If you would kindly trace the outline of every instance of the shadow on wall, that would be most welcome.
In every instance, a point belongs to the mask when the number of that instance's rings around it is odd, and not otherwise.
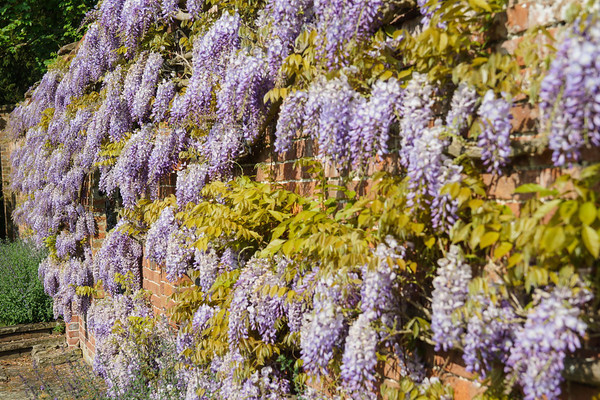
[[[0,239],[5,239],[14,240],[18,235],[18,231],[16,227],[12,222],[11,216],[16,203],[16,199],[15,195],[5,190],[8,185],[10,174],[10,159],[9,157],[10,151],[9,147],[10,143],[4,132],[10,112],[14,109],[14,105],[0,105],[0,194]]]

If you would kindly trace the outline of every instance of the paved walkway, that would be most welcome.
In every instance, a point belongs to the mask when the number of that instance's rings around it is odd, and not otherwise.
[[[40,368],[33,366],[31,355],[29,353],[20,357],[7,359],[0,359],[0,400],[59,399],[70,399],[74,398],[85,399],[101,398],[99,388],[101,383],[93,374],[91,367],[86,364],[82,360],[76,363]],[[79,396],[73,395],[79,392]]]

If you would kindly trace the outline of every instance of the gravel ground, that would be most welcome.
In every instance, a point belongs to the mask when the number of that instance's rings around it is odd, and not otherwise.
[[[57,366],[50,366],[42,368],[34,367],[30,353],[17,358],[5,359],[0,359],[0,400],[17,400],[40,399],[59,400],[82,399],[88,400],[105,398],[102,396],[103,382],[93,374],[92,368],[81,360],[75,363],[70,363]]]

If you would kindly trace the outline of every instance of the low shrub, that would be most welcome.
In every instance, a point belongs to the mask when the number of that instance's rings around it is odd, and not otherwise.
[[[45,294],[42,282],[38,279],[38,266],[46,254],[42,251],[23,241],[14,242],[0,242],[0,324],[5,325],[40,322],[45,322],[53,320],[52,299]]]

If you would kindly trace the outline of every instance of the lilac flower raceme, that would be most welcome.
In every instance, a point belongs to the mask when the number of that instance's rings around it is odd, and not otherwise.
[[[217,95],[217,114],[224,123],[231,126],[236,125],[240,126],[244,140],[250,143],[254,142],[258,136],[266,111],[264,100],[265,94],[274,86],[268,77],[266,60],[264,54],[258,51],[251,54],[241,51],[229,61],[220,90]]]
[[[220,266],[220,258],[214,248],[210,248],[205,251],[194,249],[194,255],[193,268],[200,274],[196,280],[196,285],[200,287],[203,292],[208,292],[216,280],[220,273],[224,272]]]
[[[186,6],[187,10],[191,15],[193,19],[197,19],[200,15],[202,11],[204,4],[204,0],[186,0]]]
[[[96,342],[96,354],[93,365],[94,371],[104,379],[108,387],[108,393],[114,398],[121,398],[135,383],[136,376],[140,376],[142,368],[151,365],[145,357],[153,358],[154,364],[163,357],[159,349],[155,348],[157,341],[155,336],[153,346],[149,340],[146,346],[136,343],[133,337],[129,337],[131,318],[148,318],[153,314],[151,309],[139,292],[135,291],[132,295],[117,294],[95,301],[90,308],[88,315],[88,329],[94,335]],[[168,329],[160,324],[156,324],[153,331],[149,331],[145,326],[142,333],[148,337],[155,335],[162,337],[162,344],[165,348],[174,347],[173,345],[169,346]],[[121,329],[112,329],[118,323]],[[174,349],[167,353],[176,353]]]
[[[301,331],[301,357],[304,362],[303,367],[306,372],[314,376],[327,375],[330,370],[328,365],[334,355],[335,348],[340,345],[345,335],[346,323],[342,310],[340,288],[329,283],[321,281],[317,286],[313,299],[313,312],[305,315]]]
[[[511,307],[507,304],[496,305],[486,296],[482,294],[477,296],[474,302],[479,306],[468,320],[467,331],[463,338],[463,358],[468,371],[477,373],[484,377],[490,372],[494,361],[506,362],[510,350],[513,344],[513,333],[515,326],[510,322],[516,318]]]
[[[160,178],[173,171],[178,161],[180,152],[183,151],[188,141],[186,130],[182,128],[166,129],[158,128],[153,149],[148,160],[148,184],[157,186]]]
[[[577,292],[565,287],[556,287],[551,293],[537,292],[538,301],[536,306],[530,310],[524,326],[515,333],[514,344],[510,349],[510,354],[506,362],[505,371],[518,380],[522,387],[526,400],[532,400],[544,397],[550,400],[558,399],[561,393],[562,373],[564,366],[564,360],[568,352],[573,352],[581,347],[581,338],[585,333],[587,326],[580,318],[581,309],[592,297],[589,291],[582,289]]]
[[[385,81],[378,81],[373,85],[370,99],[357,106],[356,114],[350,124],[351,128],[350,133],[350,141],[352,162],[354,166],[365,166],[374,154],[382,156],[388,153],[388,144],[390,127],[395,118],[394,112],[396,105],[400,100],[402,92],[399,84],[397,80],[392,78]]]
[[[171,207],[166,207],[161,213],[159,217],[154,224],[151,225],[148,231],[145,244],[145,255],[148,259],[160,264],[164,264],[166,260],[169,236],[172,232],[178,228],[173,211]]]
[[[177,173],[176,194],[177,202],[180,208],[184,207],[189,203],[198,203],[200,199],[200,192],[205,184],[207,183],[208,171],[206,164],[189,164],[186,169],[179,170]]]
[[[147,189],[148,171],[148,160],[152,151],[152,143],[153,127],[150,125],[145,125],[139,131],[135,132],[127,142],[120,155],[113,169],[102,176],[99,185],[105,192],[112,193],[118,187],[123,200],[123,204],[127,207],[133,207],[138,199]]]
[[[167,20],[168,21],[172,20],[173,16],[179,11],[179,0],[161,0],[161,12],[163,19]]]
[[[301,31],[302,27],[313,18],[311,11],[313,0],[270,0],[265,8],[267,15],[263,24],[270,25],[269,33],[267,39],[267,60],[269,67],[269,72],[272,78],[276,77],[284,59],[290,54],[295,40]]]
[[[228,337],[230,346],[237,349],[241,346],[240,340],[248,338],[250,329],[257,331],[265,343],[274,343],[277,330],[276,321],[284,316],[284,298],[279,296],[262,295],[259,289],[267,285],[272,287],[284,285],[280,277],[273,272],[269,260],[253,258],[244,267],[234,287],[234,292],[230,308]]]
[[[364,313],[359,315],[358,319],[351,325],[346,340],[341,368],[341,377],[344,383],[344,387],[351,393],[353,393],[353,398],[377,399],[375,385],[377,380],[375,369],[377,362],[376,348],[378,335],[375,330],[371,325],[372,320],[368,313]]]
[[[474,111],[477,99],[477,92],[467,84],[461,82],[453,94],[449,111],[446,117],[446,123],[453,133],[459,134],[466,128],[470,118]]]
[[[171,119],[176,122],[185,119],[190,113],[194,118],[199,119],[208,112],[212,98],[212,92],[217,83],[224,77],[232,52],[239,48],[240,39],[238,32],[242,23],[238,14],[231,15],[225,11],[220,18],[210,28],[203,36],[195,38],[193,43],[192,74],[186,92],[175,99],[171,112]]]
[[[100,24],[108,29],[111,33],[115,34],[120,28],[120,13],[123,6],[125,0],[104,0],[99,6],[99,15],[98,20]]]
[[[123,45],[128,49],[127,53],[130,57],[137,49],[139,43],[150,27],[152,23],[159,19],[161,12],[159,3],[155,0],[125,0],[120,15],[120,32]]]
[[[203,304],[195,311],[192,322],[192,327],[195,332],[202,332],[207,326],[208,321],[214,316],[216,312],[215,308],[205,304]]]
[[[130,66],[124,81],[122,97],[124,100],[130,114],[132,114],[133,107],[137,92],[141,85],[148,56],[148,52],[142,52],[137,58],[135,62]]]
[[[462,256],[459,246],[452,245],[447,253],[445,258],[438,260],[438,269],[436,278],[433,281],[431,329],[433,333],[433,341],[436,342],[436,351],[441,349],[445,351],[452,348],[459,343],[464,330],[455,311],[461,308],[465,303],[468,293],[468,285],[471,279],[472,274],[470,265],[464,262]]]
[[[581,150],[586,143],[600,147],[600,62],[598,58],[600,54],[600,24],[596,18],[584,22],[582,27],[580,23],[575,23],[572,30],[563,41],[559,48],[547,74],[542,81],[540,88],[540,107],[542,124],[549,132],[549,147],[553,151],[552,158],[555,165],[562,166],[580,161]]]
[[[149,107],[151,98],[153,97],[156,92],[156,88],[159,76],[159,73],[163,63],[163,59],[161,55],[157,53],[150,53],[147,59],[141,79],[140,85],[137,89],[133,102],[131,105],[131,116],[141,122],[147,115],[150,111]]]
[[[155,122],[161,122],[167,120],[167,116],[169,111],[169,106],[175,95],[175,84],[171,81],[165,81],[158,86],[154,103],[152,107],[151,119]]]
[[[304,111],[304,106],[307,100],[307,93],[301,90],[297,90],[288,95],[284,100],[281,106],[277,123],[276,134],[276,139],[274,144],[275,150],[279,153],[283,153],[290,149],[294,138],[302,128],[305,116]]]
[[[317,80],[309,87],[308,98],[305,104],[305,111],[306,119],[303,124],[305,133],[317,139],[320,157],[331,160],[338,164],[345,164],[351,159],[350,146],[350,134],[351,124],[357,108],[361,103],[362,97],[351,88],[346,77],[342,75],[342,77],[329,80]]]
[[[442,135],[444,128],[437,120],[436,125],[431,128],[424,128],[412,143],[412,147],[407,164],[407,174],[409,178],[409,186],[411,191],[408,195],[408,204],[411,206],[418,204],[415,200],[420,196],[426,196],[437,197],[440,187],[440,178],[445,158],[443,152],[447,144]]]
[[[375,251],[375,255],[378,260],[378,265],[376,269],[370,269],[366,265],[361,269],[363,282],[361,289],[361,311],[365,314],[370,315],[371,319],[379,318],[384,314],[394,310],[397,300],[396,286],[395,282],[396,276],[394,265],[389,261],[403,257],[404,249],[390,234],[385,238],[385,242],[378,245]]]
[[[399,111],[402,117],[400,124],[401,147],[400,152],[400,162],[406,167],[408,166],[413,152],[414,142],[428,126],[433,117],[432,107],[434,103],[433,97],[435,90],[433,86],[428,82],[426,75],[415,73],[412,78],[408,83],[403,93],[402,101],[399,107]]]
[[[113,280],[116,273],[123,275],[131,273],[135,282],[141,286],[140,270],[140,266],[142,254],[142,246],[125,231],[128,222],[125,219],[121,219],[102,243],[102,247],[98,251],[94,259],[93,271],[94,281],[102,280],[105,288],[109,293],[114,294],[119,293],[119,285]]]
[[[510,136],[512,115],[510,113],[510,103],[503,99],[496,99],[492,90],[489,90],[483,98],[478,114],[482,121],[482,131],[478,138],[478,145],[482,150],[482,158],[484,166],[486,166],[488,172],[493,172],[497,174],[501,174],[501,168],[506,164],[510,154]]]
[[[227,180],[231,178],[235,161],[239,157],[243,154],[245,150],[243,134],[240,129],[228,124],[216,123],[211,130],[206,138],[201,150],[207,161],[206,167],[208,176],[212,179],[218,179]],[[203,173],[201,167],[197,172],[199,174]],[[196,190],[201,189],[197,185]]]
[[[167,279],[173,283],[183,276],[192,265],[193,257],[194,254],[193,245],[197,238],[195,232],[190,228],[184,226],[180,226],[169,234],[166,250],[165,263]]]
[[[345,46],[352,40],[359,42],[363,41],[381,22],[381,15],[380,10],[384,3],[384,0],[349,0],[345,1],[339,0],[330,1],[324,0],[314,0],[314,6],[317,29],[321,36],[322,43],[319,50],[319,56],[326,61],[326,65],[330,68],[344,63],[347,57]]]
[[[56,255],[60,258],[64,258],[75,254],[77,247],[77,241],[74,235],[66,231],[61,231],[56,239]]]

